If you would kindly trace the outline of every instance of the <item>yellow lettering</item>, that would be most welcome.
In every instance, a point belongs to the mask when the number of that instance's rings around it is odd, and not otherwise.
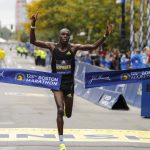
[[[56,69],[62,70],[71,69],[71,65],[68,65],[64,66],[56,66]]]

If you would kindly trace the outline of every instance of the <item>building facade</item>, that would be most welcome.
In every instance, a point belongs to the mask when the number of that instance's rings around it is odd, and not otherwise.
[[[27,17],[26,8],[27,0],[16,0],[16,31],[18,31],[22,29],[23,29],[23,25],[22,24],[26,21]]]

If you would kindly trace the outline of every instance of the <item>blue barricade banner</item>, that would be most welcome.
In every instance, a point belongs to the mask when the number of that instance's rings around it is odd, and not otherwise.
[[[89,72],[85,73],[85,88],[89,88],[96,87],[105,86],[115,84],[124,84],[128,83],[141,82],[141,81],[146,79],[150,79],[150,68],[145,68],[141,69],[135,69],[129,70],[117,71],[113,71],[97,72]]]
[[[102,97],[100,98],[99,105],[100,105],[106,108],[111,109],[118,109],[129,110],[129,107],[128,107],[124,97],[123,96],[123,95],[117,92],[112,91],[104,90]]]
[[[61,75],[59,74],[50,73],[46,72],[34,71],[29,70],[15,69],[0,69],[0,82],[13,84],[24,85],[38,87],[51,89],[58,90],[60,89],[61,79]]]
[[[150,80],[146,80],[142,82],[142,94],[141,109],[141,116],[145,117],[146,118],[150,118],[150,99],[149,101],[150,93]]]

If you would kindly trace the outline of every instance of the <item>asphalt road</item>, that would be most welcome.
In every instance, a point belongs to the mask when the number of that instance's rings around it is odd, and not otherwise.
[[[22,86],[9,84],[0,83],[0,150],[58,150],[58,139],[56,125],[56,108],[53,96],[51,90],[33,87]],[[130,111],[111,110],[105,109],[75,95],[74,101],[73,114],[72,118],[68,119],[64,117],[65,123],[65,131],[64,131],[67,150],[133,150],[137,149],[139,150],[150,149],[150,120],[140,116],[140,109],[130,106]],[[23,57],[17,55],[13,48],[13,51],[9,51],[9,45],[0,45],[7,51],[7,56],[3,65],[4,67],[11,68],[19,68],[33,70],[46,71],[49,69],[46,67],[40,67],[35,66],[33,58],[29,57],[26,59]]]

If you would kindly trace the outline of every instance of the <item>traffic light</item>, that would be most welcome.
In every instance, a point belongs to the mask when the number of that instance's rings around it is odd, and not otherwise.
[[[13,30],[13,24],[11,24],[11,30]]]

